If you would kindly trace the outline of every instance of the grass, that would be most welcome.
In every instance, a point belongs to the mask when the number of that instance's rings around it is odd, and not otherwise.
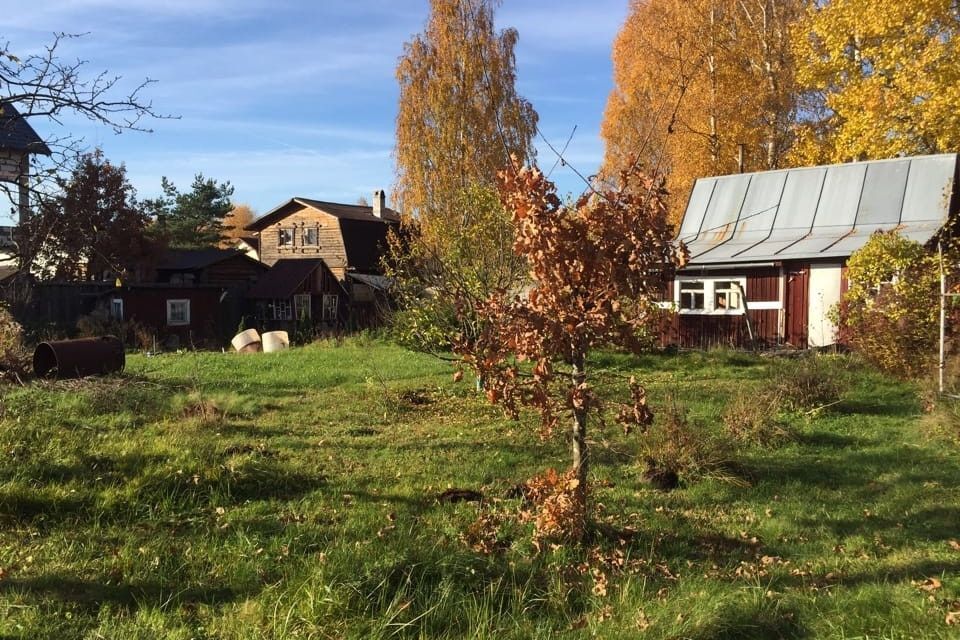
[[[520,501],[504,498],[511,486],[550,466],[565,467],[568,455],[562,438],[540,442],[532,425],[512,423],[472,393],[472,383],[453,384],[447,364],[391,345],[361,338],[272,354],[172,354],[155,357],[131,356],[123,376],[0,388],[0,637],[5,638],[695,638],[950,638],[958,634],[944,619],[960,602],[960,551],[950,544],[960,536],[960,459],[955,445],[920,414],[916,391],[837,357],[823,360],[823,372],[848,381],[842,402],[821,411],[787,416],[797,437],[777,448],[741,446],[731,451],[735,477],[692,478],[671,494],[655,491],[640,481],[644,435],[593,431],[593,475],[599,527],[588,545],[535,551],[530,544],[530,523],[505,522],[495,533],[505,550],[487,555],[470,549],[462,535],[480,515],[517,514]],[[721,438],[720,416],[733,393],[761,388],[777,377],[778,363],[728,351],[637,358],[607,353],[591,361],[591,370],[605,372],[604,394],[629,373],[648,383],[654,408],[679,403],[706,440]],[[439,504],[435,497],[450,486],[480,490],[487,504]]]

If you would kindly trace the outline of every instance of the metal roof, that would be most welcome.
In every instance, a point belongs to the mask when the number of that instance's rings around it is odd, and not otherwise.
[[[244,229],[250,231],[260,231],[295,212],[293,205],[305,206],[320,210],[341,220],[345,219],[381,223],[399,222],[400,214],[392,209],[384,208],[382,212],[382,217],[374,216],[372,207],[368,205],[353,205],[321,201],[302,197],[294,197],[261,216],[248,225]]]
[[[697,179],[691,194],[678,237],[689,248],[692,264],[729,263],[838,257],[846,257],[862,246],[875,231],[896,229],[905,237],[924,243],[931,239],[947,220],[956,205],[955,188],[958,154],[946,154],[780,170]]]

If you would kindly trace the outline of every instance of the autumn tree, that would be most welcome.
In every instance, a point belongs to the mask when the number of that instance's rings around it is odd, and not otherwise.
[[[671,242],[673,227],[666,220],[662,182],[635,172],[621,174],[618,188],[584,195],[573,205],[564,205],[555,193],[555,187],[536,169],[503,172],[502,196],[515,226],[514,251],[526,261],[533,283],[525,295],[497,290],[482,305],[480,312],[489,319],[476,341],[456,344],[456,351],[483,376],[487,396],[517,418],[521,405],[533,406],[540,412],[542,436],[550,435],[564,419],[571,423],[572,467],[566,487],[573,490],[573,506],[582,502],[586,493],[589,464],[587,429],[588,414],[600,411],[600,401],[588,380],[587,359],[591,349],[604,345],[639,351],[648,345],[643,339],[658,311],[654,300],[686,259],[686,249]],[[643,388],[630,379],[630,402],[622,406],[617,417],[626,428],[645,427],[652,419]]]
[[[960,49],[956,46],[960,28],[960,6],[953,0],[904,0],[897,2],[874,2],[867,0],[830,0],[811,7],[796,34],[797,76],[813,106],[808,110],[797,151],[798,163],[819,163],[957,151],[960,146]]]
[[[537,116],[532,106],[516,93],[514,48],[518,40],[517,30],[509,29],[498,32],[494,27],[495,0],[431,0],[429,18],[423,32],[406,43],[396,71],[400,92],[395,151],[397,174],[395,194],[402,212],[419,216],[425,225],[443,226],[468,213],[456,210],[451,199],[473,185],[495,187],[497,172],[508,164],[512,155],[528,161],[535,154],[532,140],[536,130]]]
[[[478,311],[492,291],[514,290],[528,271],[525,262],[513,252],[514,233],[507,214],[496,190],[472,185],[454,196],[453,204],[465,214],[457,232],[438,236],[426,241],[417,220],[407,220],[403,236],[393,235],[386,272],[394,281],[393,293],[399,307],[392,319],[394,334],[401,342],[412,347],[434,352],[446,351],[455,339],[462,343],[472,342],[482,331],[486,318]]]
[[[666,174],[672,195],[669,209],[671,220],[678,221],[685,209],[687,195],[697,177],[738,172],[739,144],[744,149],[744,165],[747,170],[773,169],[782,166],[792,143],[798,102],[790,30],[810,0],[633,0],[627,18],[613,46],[614,86],[608,100],[601,131],[606,146],[603,173],[609,177],[638,163]]]
[[[71,281],[98,280],[131,277],[155,255],[155,246],[146,236],[148,217],[136,199],[136,192],[127,179],[125,165],[114,165],[98,150],[81,157],[71,175],[58,181],[59,192],[43,200],[38,213],[26,222],[28,234],[37,240],[36,251],[38,270],[47,278]]]
[[[94,123],[118,133],[126,131],[149,131],[146,122],[155,118],[167,117],[154,111],[152,103],[143,97],[143,90],[154,81],[147,79],[137,84],[124,86],[121,78],[105,71],[91,72],[86,61],[61,55],[62,50],[72,40],[82,36],[60,33],[54,35],[52,42],[21,56],[11,44],[0,39],[0,104],[12,104],[22,117],[32,124],[44,120],[59,123],[68,114],[80,116]],[[9,183],[0,181],[0,191],[16,209],[28,210],[20,204],[36,203],[48,195],[55,196],[73,171],[78,157],[86,147],[82,140],[68,135],[42,136],[49,155],[32,155],[30,166],[21,168]],[[25,232],[27,226],[45,234],[48,230],[42,225],[24,225],[17,233],[18,259],[22,268],[13,288],[7,291],[8,299],[22,300],[28,295],[34,245],[43,242],[45,238],[31,238]]]
[[[232,247],[239,240],[250,235],[245,229],[257,216],[249,205],[240,203],[234,205],[232,210],[223,218],[223,232],[220,246],[224,248]]]
[[[430,0],[430,15],[423,31],[406,44],[396,70],[400,93],[395,152],[397,171],[395,190],[398,206],[406,215],[404,249],[409,255],[392,255],[393,272],[409,308],[419,309],[418,323],[405,335],[444,335],[448,345],[454,334],[474,335],[478,318],[457,322],[450,306],[449,287],[456,282],[462,291],[483,300],[493,287],[517,287],[522,273],[504,255],[502,238],[510,236],[509,218],[496,199],[496,173],[511,162],[512,155],[522,162],[533,158],[537,116],[531,104],[516,93],[514,48],[519,35],[512,29],[497,31],[494,27],[495,0]],[[424,295],[418,298],[406,295],[418,291]]]
[[[196,174],[190,192],[180,192],[172,182],[165,177],[161,181],[163,196],[146,201],[148,211],[156,219],[155,232],[171,247],[187,249],[197,249],[217,246],[223,239],[225,232],[225,219],[234,207],[231,199],[234,189],[229,182],[219,183],[215,180],[206,178],[201,174]]]

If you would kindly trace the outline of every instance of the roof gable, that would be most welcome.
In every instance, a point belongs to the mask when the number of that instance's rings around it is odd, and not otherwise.
[[[318,257],[308,259],[283,259],[276,262],[255,284],[247,293],[247,297],[257,299],[290,298],[298,289],[318,268],[326,268],[324,261]]]
[[[863,245],[875,231],[897,229],[905,237],[922,242],[930,240],[956,209],[957,154],[937,155],[780,170],[697,179],[691,193],[678,238],[688,246],[693,264],[725,263],[848,256]]]
[[[314,209],[339,219],[357,220],[383,224],[399,222],[401,216],[395,211],[388,208],[384,210],[383,217],[373,216],[372,207],[368,206],[326,202],[307,198],[295,197],[273,209],[244,228],[250,231],[261,231],[271,225],[279,222],[288,216],[307,207]]]
[[[35,131],[21,115],[12,103],[0,103],[0,150],[12,150],[22,152],[36,153],[44,155],[50,155],[51,151]]]
[[[165,270],[186,271],[203,269],[232,258],[243,258],[252,262],[257,262],[248,257],[245,252],[237,249],[203,248],[205,249],[169,249],[164,252],[157,266],[157,270]]]

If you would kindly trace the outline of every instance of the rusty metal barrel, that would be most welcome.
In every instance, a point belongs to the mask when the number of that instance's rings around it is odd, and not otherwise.
[[[43,342],[36,347],[33,357],[34,374],[39,378],[53,378],[58,379],[77,378],[92,375],[100,375],[122,371],[125,365],[125,354],[122,341],[112,335],[93,338]]]

